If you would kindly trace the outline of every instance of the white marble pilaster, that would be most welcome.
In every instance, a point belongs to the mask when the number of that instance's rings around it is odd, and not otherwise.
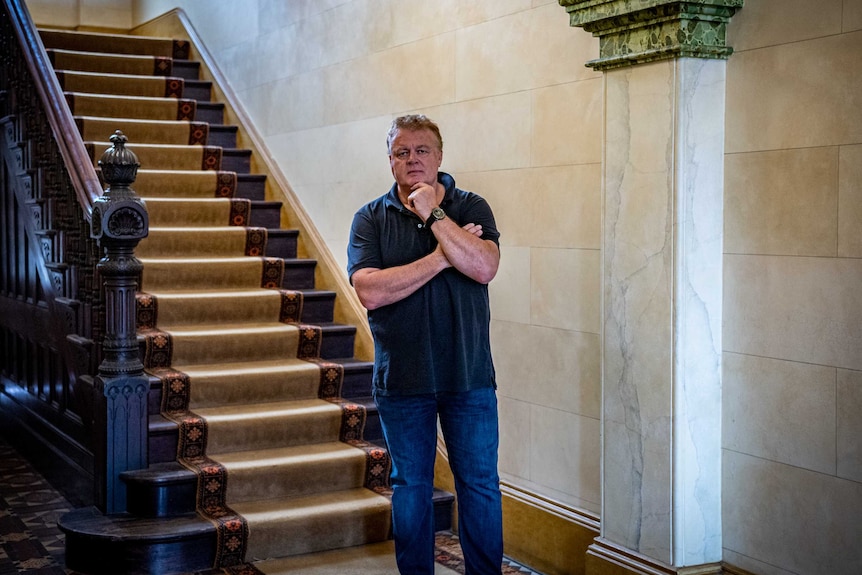
[[[605,71],[606,90],[604,171],[603,466],[602,538],[675,568],[721,561],[721,362],[723,163],[725,60],[679,58]]]

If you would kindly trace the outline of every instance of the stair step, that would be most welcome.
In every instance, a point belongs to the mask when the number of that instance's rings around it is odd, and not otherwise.
[[[180,516],[195,512],[196,503],[197,481],[196,474],[176,461],[166,463],[152,464],[146,469],[125,472],[120,475],[126,486],[127,492],[127,510],[129,514],[143,518]]]
[[[216,172],[221,170],[220,163],[221,149],[208,146],[192,146],[181,144],[158,144],[130,143],[125,147],[136,154],[141,165],[146,170],[160,172],[204,172],[209,171]],[[110,143],[98,141],[84,141],[88,153],[96,166],[106,150],[111,147]],[[123,125],[111,124],[118,129],[122,129]],[[213,186],[213,194],[206,197],[215,197],[215,186]],[[102,171],[97,168],[98,173]]]
[[[298,498],[276,499],[237,503],[231,507],[249,522],[249,528],[256,536],[250,539],[246,559],[252,561],[274,557],[296,555],[383,541],[388,538],[390,530],[390,506],[389,499],[363,488]],[[311,538],[307,533],[315,533]]]
[[[176,462],[151,465],[146,469],[124,472],[121,477],[126,485],[130,504],[129,512],[144,518],[182,516],[194,511],[197,485],[197,478],[194,472]],[[454,495],[435,487],[433,495],[435,511],[435,531],[451,530],[452,508],[455,499]],[[243,454],[235,454],[235,461],[243,458]]]
[[[226,326],[247,324],[251,327],[278,322],[298,322],[306,324],[325,324],[333,322],[325,316],[332,316],[335,292],[324,290],[296,290],[304,300],[300,316],[282,317],[283,296],[278,290],[262,288],[240,289],[221,289],[217,288],[205,291],[170,290],[146,292],[154,297],[157,310],[153,319],[146,317],[148,321],[155,320],[160,329],[171,332],[175,328],[185,330],[212,328],[214,323]]]
[[[175,574],[187,573],[209,569],[215,560],[216,530],[212,523],[196,513],[173,517],[141,518],[126,514],[105,516],[94,507],[73,510],[60,518],[57,524],[65,536],[65,563],[67,568],[92,575],[119,575],[144,573]]]
[[[278,371],[290,369],[288,362],[275,361],[252,363],[245,362],[241,365],[227,364],[208,366],[197,366],[193,369],[188,367],[184,369],[193,377],[196,373],[211,372],[209,382],[213,381],[212,373],[218,373],[220,369],[225,370],[228,375],[256,369],[263,370],[258,384],[274,388],[278,386]],[[377,409],[375,403],[366,401],[370,398],[370,371],[359,372],[350,359],[328,359],[332,362],[344,365],[344,383],[353,381],[352,386],[358,388],[364,386],[365,391],[351,396],[342,393],[343,398],[362,403],[366,406],[368,419],[377,418]],[[161,380],[150,374],[149,379],[150,387],[148,395],[148,413],[152,417],[150,428],[156,435],[175,434],[172,423],[160,416],[162,397]],[[217,390],[206,393],[207,401],[222,404],[230,401],[229,396],[218,395]],[[309,389],[305,397],[317,397],[317,386]],[[176,448],[175,443],[169,455],[169,461],[176,457]],[[296,397],[300,397],[300,390],[292,390]],[[383,435],[375,436],[368,441],[376,440]],[[251,393],[251,388],[247,388],[242,391]],[[375,422],[374,426],[380,427]],[[286,364],[280,367],[280,363]]]
[[[366,455],[363,450],[338,441],[333,441],[299,447],[281,447],[220,454],[211,458],[227,469],[229,481],[227,496],[231,503],[264,499],[278,499],[307,496],[332,491],[340,491],[362,487],[365,477]],[[129,501],[129,512],[144,517],[170,516],[194,511],[197,475],[178,463],[163,463],[145,469],[121,474],[126,487]],[[319,477],[314,483],[307,481],[308,477]]]
[[[190,146],[189,142],[196,130],[196,126],[186,121],[152,120],[142,120],[131,118],[107,118],[95,116],[75,116],[76,124],[85,142],[94,145],[96,149],[95,160],[99,160],[103,152],[111,146],[109,139],[117,130],[121,130],[128,139],[127,147],[137,154],[143,168],[150,169],[184,169],[175,167],[170,168],[145,159],[138,149],[146,147],[174,152],[178,149],[196,153],[199,159],[201,155],[201,146]],[[204,169],[201,160],[197,160],[197,164],[187,169]]]
[[[175,282],[171,279],[179,276],[175,274],[184,274],[184,289],[209,291],[212,285],[220,285],[227,289],[247,289],[261,287],[262,271],[262,259],[257,257],[182,258],[178,257],[162,258],[141,258],[141,262],[145,265],[140,290],[156,292],[175,289]],[[314,259],[296,258],[283,260],[285,269],[282,287],[286,289],[315,289],[314,271],[317,263]],[[230,264],[233,270],[229,279],[220,264]]]
[[[39,29],[39,34],[46,48],[55,48],[76,51],[100,52],[112,54],[143,55],[148,55],[173,58],[173,40],[167,38],[142,36],[109,34],[97,32],[89,32],[48,29]]]
[[[183,98],[165,97],[149,97],[73,92],[66,91],[64,95],[73,114],[79,116],[108,119],[112,118],[117,119],[133,117],[138,120],[167,121],[205,121],[198,119],[197,104],[192,100]],[[201,106],[211,106],[211,104],[201,104]]]
[[[245,254],[248,232],[242,227],[225,225],[221,226],[175,227],[179,222],[165,222],[159,221],[157,226],[150,227],[147,237],[139,245],[136,250],[136,256],[140,258],[151,257],[162,257],[182,253],[204,258],[240,256]],[[164,215],[165,211],[159,211],[159,215]],[[156,205],[154,201],[149,207]]]
[[[178,78],[170,76],[152,76],[121,74],[111,74],[57,70],[56,74],[63,90],[71,92],[123,96],[142,97],[178,97],[196,100],[205,100],[196,96],[205,95],[203,91],[188,90],[188,83]],[[179,94],[176,89],[179,82],[183,83],[183,90]]]

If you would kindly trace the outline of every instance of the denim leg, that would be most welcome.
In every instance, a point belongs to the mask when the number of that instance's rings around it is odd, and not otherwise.
[[[499,486],[498,459],[499,431],[496,392],[492,387],[462,393],[438,394],[438,405],[440,422],[455,482],[458,506],[459,537],[465,560],[466,575],[500,575],[503,551],[501,494]]]
[[[393,397],[379,396],[375,397],[384,435],[392,462],[391,483],[393,491],[392,498],[393,533],[395,544],[397,566],[403,575],[434,575],[434,528],[433,495],[434,463],[436,454],[437,414],[436,400],[433,394],[413,396]]]

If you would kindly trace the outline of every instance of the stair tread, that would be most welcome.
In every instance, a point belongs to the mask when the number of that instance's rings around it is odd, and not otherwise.
[[[141,96],[122,94],[113,94],[95,93],[76,91],[64,91],[64,94],[73,96],[76,98],[95,100],[116,101],[126,101],[161,102],[176,105],[178,98],[166,97]],[[201,103],[200,106],[204,106],[207,104]],[[101,115],[97,117],[105,117]],[[179,98],[180,100],[185,98]]]
[[[203,263],[207,265],[220,262],[233,263],[243,260],[252,261],[259,261],[263,258],[256,256],[235,256],[231,257],[227,256],[200,258],[196,258],[185,256],[178,256],[176,257],[139,258],[142,262],[161,263],[169,264],[174,263],[187,265],[188,264]],[[316,259],[306,258],[284,258],[286,263],[301,263],[316,262]]]
[[[196,513],[155,519],[138,517],[128,514],[104,515],[95,506],[71,510],[58,520],[59,528],[66,533],[72,531],[76,534],[113,540],[121,539],[128,542],[143,541],[173,540],[214,531],[213,524]]]
[[[313,364],[309,361],[297,358],[288,357],[266,360],[231,362],[187,365],[177,365],[173,367],[179,369],[191,376],[198,375],[198,376],[218,374],[226,374],[241,375],[249,373],[267,373],[296,370]],[[334,359],[327,359],[328,363],[344,364],[344,360]],[[153,376],[153,383],[159,380]],[[345,371],[349,370],[350,366],[346,366]],[[358,400],[351,397],[352,402]]]
[[[270,373],[289,372],[307,368],[311,363],[305,360],[287,357],[278,359],[266,360],[201,364],[187,365],[175,365],[174,369],[179,369],[190,376],[194,377],[226,375],[240,376],[252,373]]]
[[[265,293],[273,293],[277,290],[266,288],[237,288],[233,289],[193,290],[178,290],[162,289],[146,293],[162,298],[170,299],[220,297],[237,297],[250,296]],[[302,293],[305,297],[326,296],[336,293],[328,290],[308,288],[293,290],[288,290]]]
[[[340,412],[340,407],[335,404],[325,400],[314,398],[285,401],[281,401],[265,403],[249,403],[238,405],[231,405],[197,408],[193,409],[196,414],[206,418],[212,425],[221,421],[239,422],[252,419],[273,418],[282,418],[296,413],[311,414],[328,414]]]
[[[229,471],[237,469],[260,467],[272,468],[282,465],[310,464],[323,459],[347,457],[360,459],[364,462],[365,456],[361,450],[346,443],[338,441],[328,441],[313,444],[221,453],[213,456],[214,459],[227,467]]]
[[[221,323],[213,324],[184,324],[169,326],[159,326],[160,331],[165,331],[176,337],[207,335],[214,337],[223,336],[234,336],[270,334],[292,331],[297,329],[297,325],[273,321],[271,322],[256,322],[225,324]],[[355,330],[355,326],[330,322],[321,322],[314,324],[303,324],[319,327],[325,332],[347,332]]]

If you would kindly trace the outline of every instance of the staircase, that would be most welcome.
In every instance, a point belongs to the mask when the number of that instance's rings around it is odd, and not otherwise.
[[[138,339],[149,383],[149,468],[123,474],[127,491],[126,514],[104,515],[94,508],[75,510],[62,518],[68,568],[84,573],[183,573],[248,564],[268,559],[373,543],[389,538],[388,461],[370,392],[371,363],[353,357],[356,327],[333,322],[336,292],[316,288],[315,260],[299,257],[299,232],[281,227],[283,204],[267,200],[267,176],[252,173],[252,151],[237,148],[237,126],[224,125],[224,104],[212,101],[213,85],[199,79],[199,63],[190,60],[187,40],[50,30],[39,31],[85,145],[95,164],[111,144],[107,139],[119,129],[141,164],[133,188],[146,203],[150,221],[149,235],[134,252],[144,266],[137,297]],[[449,528],[452,496],[438,494],[438,529]]]

